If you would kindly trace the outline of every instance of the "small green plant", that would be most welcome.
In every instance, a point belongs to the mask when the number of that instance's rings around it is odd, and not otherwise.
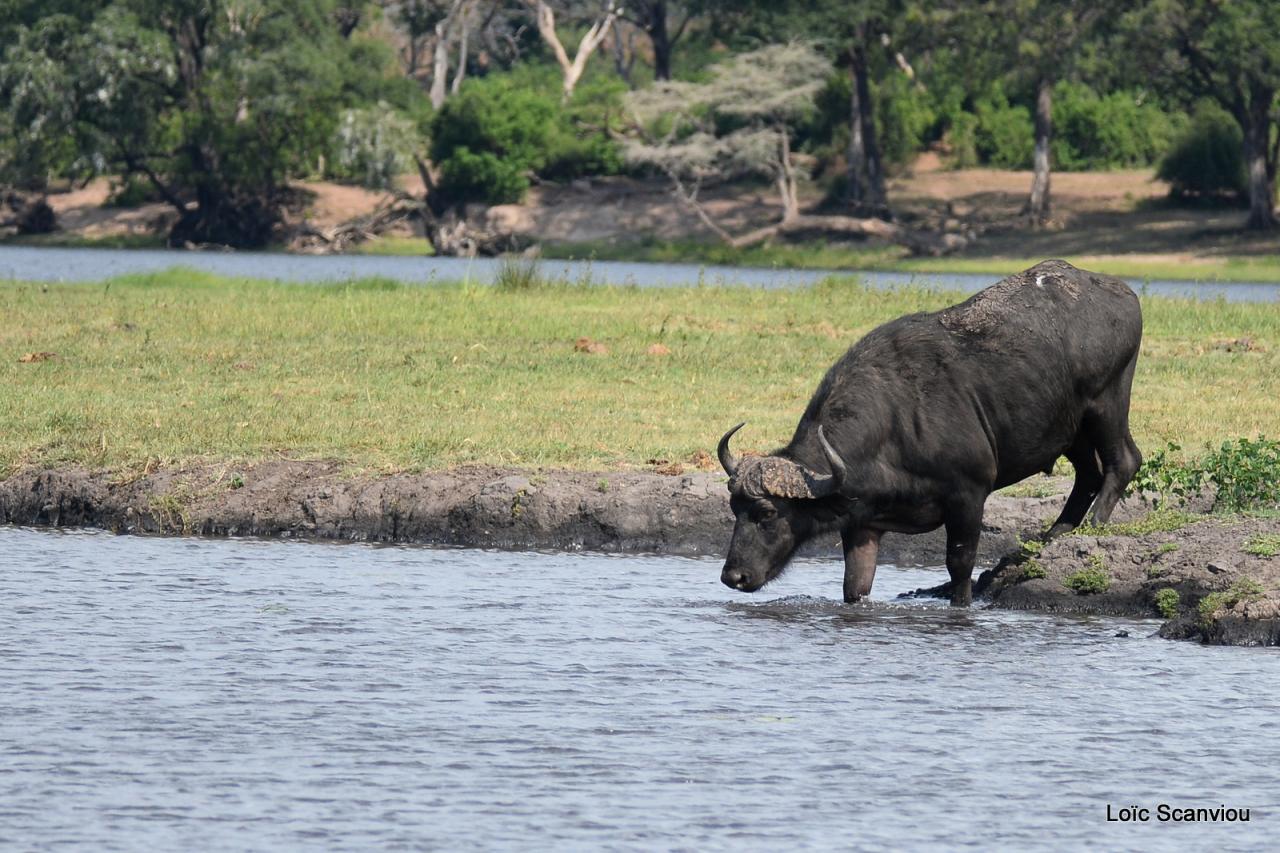
[[[597,483],[596,487],[598,492],[603,493],[608,493],[610,486],[609,481],[605,478],[600,478]]]
[[[1081,535],[1104,536],[1140,536],[1152,533],[1176,531],[1196,521],[1196,516],[1185,511],[1163,507],[1151,511],[1142,517],[1130,522],[1118,522],[1101,525],[1083,524],[1073,532]]]
[[[1258,534],[1248,539],[1243,547],[1244,552],[1255,556],[1266,557],[1272,557],[1280,555],[1280,534]]]
[[[1201,599],[1197,608],[1201,620],[1205,622],[1211,621],[1220,609],[1230,609],[1242,601],[1256,601],[1264,595],[1265,589],[1260,583],[1251,578],[1240,578],[1228,590],[1210,593]]]
[[[245,484],[243,477],[240,473],[234,473],[231,477],[229,483],[230,489],[235,490],[243,488]]]
[[[1154,579],[1164,576],[1168,570],[1164,567],[1156,565],[1147,566],[1146,573],[1147,578]]]
[[[1159,546],[1156,550],[1155,554],[1158,556],[1174,552],[1180,549],[1180,544],[1175,542],[1167,542]]]
[[[1177,614],[1180,601],[1180,595],[1175,589],[1169,588],[1165,588],[1158,591],[1155,596],[1155,602],[1158,612],[1167,619],[1173,619]]]
[[[1179,462],[1173,457],[1183,449],[1177,443],[1169,442],[1165,448],[1154,452],[1144,464],[1130,484],[1130,491],[1155,493],[1154,504],[1158,509],[1172,501],[1183,504],[1209,486],[1214,492],[1214,508],[1232,512],[1280,508],[1280,441],[1260,437],[1256,440],[1244,438],[1224,442],[1216,449],[1207,449],[1204,456],[1192,462]]]
[[[1030,559],[1024,564],[1021,576],[1022,580],[1041,579],[1046,577],[1047,573],[1043,565],[1034,559]]]
[[[1105,562],[1101,555],[1090,555],[1087,561],[1088,566],[1063,578],[1063,585],[1079,594],[1095,594],[1105,592],[1110,586],[1111,578],[1105,567]]]

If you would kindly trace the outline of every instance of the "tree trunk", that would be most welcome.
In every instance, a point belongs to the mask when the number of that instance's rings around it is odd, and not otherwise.
[[[571,60],[555,29],[554,13],[544,0],[525,0],[535,11],[535,22],[540,35],[550,48],[563,73],[563,100],[567,102],[571,97],[591,55],[598,48],[613,26],[618,13],[615,3],[611,1],[606,8],[604,16],[593,23],[579,42],[575,57]]]
[[[857,77],[857,57],[855,51],[850,50],[848,54],[850,77],[850,130],[847,154],[847,163],[846,204],[852,213],[862,213],[866,198],[866,176],[865,149],[862,134],[861,109],[859,97],[859,88],[856,83]]]
[[[671,79],[671,66],[672,44],[667,27],[667,12],[665,0],[657,0],[651,4],[651,13],[646,30],[651,42],[654,55],[654,74],[656,80],[667,81]]]
[[[869,73],[863,45],[859,44],[849,50],[852,78],[850,144],[850,175],[856,168],[862,176],[861,202],[854,212],[890,219],[883,169],[875,124],[874,105],[870,90]],[[860,140],[861,158],[855,157],[854,139]]]
[[[1248,177],[1250,212],[1245,228],[1252,230],[1274,230],[1279,223],[1276,217],[1272,170],[1269,163],[1270,132],[1271,124],[1269,109],[1275,94],[1272,89],[1254,84],[1251,88],[1249,105],[1242,111],[1243,149]]]
[[[1051,209],[1050,188],[1050,146],[1052,135],[1052,81],[1042,76],[1037,85],[1037,93],[1034,128],[1033,181],[1025,212],[1034,226],[1043,226],[1049,221]]]
[[[792,164],[787,129],[784,127],[779,130],[779,150],[780,166],[777,180],[783,209],[783,222],[788,222],[797,218],[799,214],[798,203],[798,197],[795,174]]]

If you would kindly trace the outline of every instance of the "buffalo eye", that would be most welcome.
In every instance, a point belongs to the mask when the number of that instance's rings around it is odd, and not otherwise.
[[[777,516],[777,511],[772,507],[765,506],[767,507],[761,507],[757,512],[757,517],[760,522],[769,522],[774,520]]]

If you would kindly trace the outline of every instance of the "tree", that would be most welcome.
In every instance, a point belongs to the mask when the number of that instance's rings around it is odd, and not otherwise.
[[[593,19],[579,43],[574,56],[571,60],[556,30],[555,12],[547,0],[524,0],[533,11],[538,32],[551,50],[562,71],[563,79],[563,100],[568,101],[572,96],[573,92],[585,69],[587,62],[609,33],[618,15],[617,0],[606,0],[604,7]]]
[[[1210,3],[1199,0],[1155,0],[1133,14],[1128,31],[1150,68],[1158,68],[1167,88],[1194,96],[1209,97],[1232,115],[1240,127],[1250,209],[1246,228],[1273,231],[1280,225],[1275,212],[1275,184],[1280,144],[1272,141],[1277,93],[1280,89],[1280,6],[1270,0],[1235,0]]]
[[[668,25],[670,3],[665,0],[631,0],[625,3],[620,14],[622,18],[645,33],[652,47],[654,58],[654,76],[656,80],[666,81],[671,79],[671,63],[673,50],[676,44],[682,37],[693,15],[692,9],[685,9],[674,31]]]
[[[1031,188],[1023,211],[1033,225],[1048,224],[1052,211],[1051,188],[1053,129],[1053,92],[1056,84],[1074,74],[1087,44],[1100,35],[1100,29],[1108,20],[1107,13],[1115,11],[1127,1],[1104,3],[1100,0],[991,0],[987,2],[950,4],[948,12],[940,15],[940,27],[953,35],[978,71],[977,76],[1003,76],[1033,91],[1033,172]]]
[[[797,185],[801,173],[792,156],[794,124],[809,112],[832,69],[830,62],[810,46],[793,43],[766,47],[736,55],[711,68],[709,81],[699,83],[668,81],[628,94],[627,100],[641,133],[628,141],[624,154],[631,163],[656,168],[670,177],[676,198],[691,209],[712,232],[730,245],[741,247],[765,241],[779,234],[812,231],[878,236],[907,245],[915,251],[941,253],[964,245],[960,238],[913,232],[878,218],[803,215],[800,211]],[[780,211],[778,223],[735,236],[713,218],[697,197],[703,184],[755,174],[772,179],[777,188]]]
[[[224,3],[213,0],[120,0],[97,13],[87,24],[64,16],[43,18],[24,30],[0,63],[0,96],[21,135],[15,147],[28,159],[67,147],[75,155],[65,170],[81,173],[113,172],[143,176],[180,215],[169,241],[262,246],[282,216],[285,183],[291,175],[307,170],[330,145],[341,108],[361,77],[378,72],[362,67],[370,56],[340,32],[344,24],[332,0],[259,0],[253,3]]]

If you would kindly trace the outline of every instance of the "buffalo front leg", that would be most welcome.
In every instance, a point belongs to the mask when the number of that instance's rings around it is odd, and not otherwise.
[[[862,529],[846,529],[841,533],[845,567],[843,587],[844,601],[850,603],[855,602],[869,594],[873,585],[876,569],[876,562],[881,532]]]
[[[972,599],[972,571],[975,564],[980,536],[983,502],[979,501],[974,504],[968,504],[957,508],[945,522],[947,542],[946,564],[951,582],[950,604],[954,607],[969,607]]]

